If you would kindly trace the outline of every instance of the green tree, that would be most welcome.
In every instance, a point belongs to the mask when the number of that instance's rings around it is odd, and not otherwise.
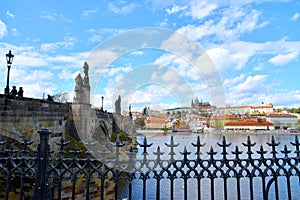
[[[138,118],[135,122],[135,124],[142,127],[145,126],[145,122],[143,118]]]

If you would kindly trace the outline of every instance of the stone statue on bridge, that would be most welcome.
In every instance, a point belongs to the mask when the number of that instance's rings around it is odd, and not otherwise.
[[[89,69],[89,64],[88,66],[87,62],[85,62],[83,67],[84,69],[84,73],[85,75],[83,81],[83,85],[86,89],[90,90],[89,77],[88,73]]]
[[[83,66],[84,72],[84,77],[83,79],[80,73],[79,73],[76,78],[75,81],[76,85],[74,90],[75,94],[73,101],[74,103],[89,104],[90,104],[90,88],[88,70],[89,72],[89,66],[86,61]]]
[[[121,115],[121,99],[120,94],[119,96],[115,103],[115,111],[117,115]]]

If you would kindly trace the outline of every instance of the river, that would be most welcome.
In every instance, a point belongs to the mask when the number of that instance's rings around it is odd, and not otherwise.
[[[136,140],[140,143],[143,143],[145,135],[148,143],[152,143],[152,146],[147,149],[148,154],[149,152],[148,158],[156,158],[153,152],[157,151],[159,145],[160,151],[165,153],[161,157],[166,160],[169,158],[170,147],[166,147],[165,143],[170,144],[171,136],[173,136],[174,142],[175,144],[179,143],[179,146],[175,148],[175,159],[182,159],[182,155],[180,154],[185,148],[192,153],[189,155],[189,159],[196,159],[195,148],[192,144],[197,142],[197,138],[199,135],[201,143],[205,143],[205,146],[200,148],[202,153],[201,158],[206,160],[209,156],[207,153],[211,147],[217,152],[216,158],[221,157],[221,147],[216,143],[221,143],[224,135],[228,144],[231,143],[227,150],[229,159],[234,157],[231,151],[234,151],[236,146],[239,145],[239,150],[243,152],[242,156],[246,156],[247,148],[241,143],[247,143],[247,137],[250,136],[251,142],[256,144],[252,149],[254,158],[258,158],[259,156],[256,152],[263,144],[264,150],[268,151],[266,157],[270,156],[271,148],[266,142],[270,142],[273,134],[276,142],[280,142],[279,146],[275,148],[280,155],[282,150],[286,144],[292,152],[292,155],[296,148],[289,143],[295,141],[295,135],[290,134],[266,133],[263,134],[237,133],[226,134],[222,133],[210,133],[202,134],[182,132],[164,134],[160,132],[154,132],[152,131],[138,136]],[[133,182],[133,199],[136,200],[142,199],[143,183],[138,174],[136,178]],[[160,181],[160,199],[170,199],[170,181],[166,178]],[[147,199],[151,200],[156,198],[156,181],[154,178],[147,180]],[[183,194],[184,188],[182,179],[176,179],[174,183],[174,199],[183,199]],[[197,199],[197,186],[196,179],[192,178],[188,180],[188,199]],[[208,179],[203,179],[201,185],[201,199],[210,199],[210,183]],[[215,199],[224,199],[223,194],[223,180],[219,180],[215,179]],[[245,178],[241,183],[242,199],[250,199],[249,192],[249,180]],[[297,189],[293,189],[293,196],[300,197],[299,184],[299,180],[293,176],[290,181],[297,184]],[[262,199],[262,195],[259,191],[261,188],[261,183],[254,186],[255,194],[254,199]],[[127,186],[121,192],[120,199],[126,199],[128,194]],[[143,150],[140,146],[138,149],[137,159],[143,159]],[[236,191],[231,193],[229,190],[229,199],[237,199]],[[274,188],[271,187],[269,199],[275,198]],[[285,189],[280,190],[280,197],[287,194]],[[229,179],[228,184],[236,184],[236,179]],[[221,185],[222,187],[218,187],[218,181]],[[285,196],[279,199],[286,199]]]

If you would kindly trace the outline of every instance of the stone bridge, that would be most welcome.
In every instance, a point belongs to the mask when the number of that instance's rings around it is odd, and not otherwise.
[[[128,119],[121,116],[117,116],[112,113],[102,112],[100,110],[92,109],[90,104],[66,103],[61,103],[23,97],[13,97],[0,94],[0,133],[5,136],[19,141],[26,135],[36,144],[38,141],[37,131],[42,127],[47,128],[52,132],[51,136],[53,139],[60,136],[62,134],[71,136],[78,140],[85,140],[88,136],[90,134],[94,136],[99,140],[106,142],[111,138],[112,134],[122,132],[131,135],[136,131],[134,129],[130,129],[127,127],[133,127],[132,123]]]
[[[0,95],[0,133],[8,137],[18,140],[26,135],[32,140],[38,140],[37,131],[41,128],[48,128],[52,133],[52,137],[60,136],[62,134],[69,135],[78,140],[85,140],[91,135],[99,141],[107,142],[107,140],[110,140],[113,133],[123,133],[135,139],[134,133],[135,133],[134,127],[132,121],[128,118],[121,116],[120,112],[116,114],[105,112],[95,109],[93,109],[90,103],[90,92],[89,77],[88,73],[89,69],[89,65],[85,62],[83,67],[84,77],[79,73],[75,79],[74,97],[72,103],[61,103],[36,99],[14,96],[10,96]],[[38,141],[34,141],[36,145]]]

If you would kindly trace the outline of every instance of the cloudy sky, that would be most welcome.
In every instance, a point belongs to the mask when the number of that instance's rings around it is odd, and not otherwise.
[[[11,49],[15,56],[11,70],[10,85],[23,86],[25,97],[42,98],[44,94],[70,93],[71,102],[75,83],[74,78],[82,69],[83,63],[87,60],[90,66],[92,102],[94,106],[101,106],[100,96],[104,96],[104,107],[109,110],[113,110],[116,97],[121,94],[123,110],[130,104],[133,110],[140,110],[145,106],[160,109],[181,106],[189,106],[194,97],[219,105],[223,104],[238,105],[258,105],[272,103],[277,107],[300,107],[299,77],[300,73],[300,2],[296,0],[246,0],[240,1],[206,0],[175,1],[171,0],[159,1],[128,1],[124,0],[116,1],[97,0],[85,1],[47,0],[43,1],[31,0],[19,1],[10,2],[0,1],[0,68],[1,84],[4,92],[7,72],[5,54]]]

